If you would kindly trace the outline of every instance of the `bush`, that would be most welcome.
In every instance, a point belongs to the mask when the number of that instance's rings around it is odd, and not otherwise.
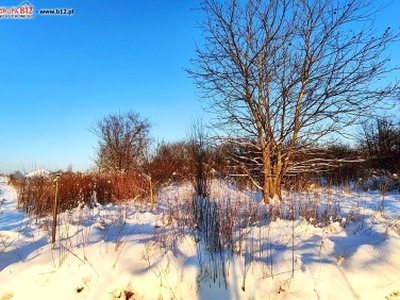
[[[104,204],[121,201],[130,200],[146,200],[149,194],[149,183],[146,177],[137,172],[122,173],[113,175],[100,173],[76,173],[70,171],[59,174],[59,178],[58,207],[60,211],[69,210],[75,208],[79,205],[84,205],[93,206],[97,203]],[[18,197],[18,205],[26,212],[40,217],[53,211],[55,192],[55,181],[57,174],[53,174],[47,177],[20,177],[10,176],[10,183],[16,188]]]

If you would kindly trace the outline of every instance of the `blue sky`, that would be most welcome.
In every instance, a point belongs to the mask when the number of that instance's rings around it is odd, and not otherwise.
[[[1,59],[0,76],[0,172],[27,171],[38,168],[65,169],[71,163],[75,170],[83,170],[93,165],[94,148],[98,140],[89,130],[99,119],[108,114],[120,111],[134,110],[150,120],[153,125],[152,136],[170,141],[184,138],[187,128],[194,118],[202,118],[204,114],[193,84],[182,68],[189,66],[189,59],[194,57],[194,42],[199,36],[196,21],[201,13],[195,9],[198,5],[197,1],[176,1],[45,1],[31,0],[35,10],[42,8],[74,8],[74,16],[43,16],[36,14],[33,20],[0,20],[0,55]],[[2,2],[0,6],[17,6],[23,2],[13,1]]]
[[[97,144],[97,139],[90,131],[96,121],[113,112],[133,110],[148,118],[153,125],[152,136],[170,141],[184,138],[187,128],[193,120],[200,117],[206,120],[210,117],[204,113],[194,86],[182,68],[190,66],[189,59],[194,57],[194,42],[202,42],[196,22],[202,17],[202,13],[196,9],[201,1],[193,0],[171,0],[127,1],[119,0],[100,1],[30,0],[36,10],[44,8],[74,8],[74,16],[43,16],[36,14],[33,20],[0,20],[0,173],[8,173],[18,170],[27,172],[38,168],[65,169],[71,164],[74,170],[84,170],[93,166],[94,148]],[[394,6],[382,13],[377,21],[380,28],[399,28],[400,0],[395,0]],[[24,2],[15,0],[1,1],[0,7],[15,7]],[[400,65],[399,57],[394,50],[393,62]]]

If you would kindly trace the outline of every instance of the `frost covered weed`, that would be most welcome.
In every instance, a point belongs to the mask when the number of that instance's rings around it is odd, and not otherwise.
[[[123,247],[125,242],[131,237],[133,233],[132,229],[126,230],[127,219],[132,217],[132,208],[130,204],[122,203],[118,203],[118,205],[108,207],[108,209],[98,204],[94,207],[83,205],[73,210],[64,212],[58,215],[57,226],[56,242],[51,248],[52,258],[54,265],[62,265],[65,261],[68,255],[73,255],[83,262],[88,262],[88,258],[87,249],[91,243],[101,240],[114,243],[116,252],[120,251]],[[41,221],[41,228],[49,231],[49,241],[51,233],[51,222],[48,218]]]
[[[175,251],[177,243],[186,234],[190,231],[194,223],[192,220],[191,207],[190,199],[191,199],[193,190],[189,187],[184,188],[179,190],[171,188],[164,189],[161,193],[162,203],[158,208],[160,212],[157,216],[158,219],[154,231],[155,241],[163,248]]]
[[[381,213],[382,217],[385,209],[385,197],[387,192],[389,188],[389,185],[388,180],[383,180],[385,181],[382,181],[380,186],[379,187],[379,193],[381,197],[381,199],[379,202],[377,206],[377,211]]]
[[[255,252],[263,253],[265,246],[261,241],[264,237],[256,238],[256,227],[266,223],[268,216],[268,207],[256,204],[250,191],[243,191],[214,180],[209,188],[210,196],[206,198],[194,196],[193,189],[182,194],[164,195],[164,209],[155,231],[155,235],[159,245],[170,250],[175,253],[178,241],[188,234],[192,235],[197,244],[197,255],[200,268],[199,281],[211,279],[212,282],[226,286],[227,262],[232,255],[236,254],[245,257],[247,267],[255,259]]]
[[[341,200],[337,197],[333,197],[333,192],[331,188],[317,189],[313,191],[301,192],[295,191],[290,191],[285,194],[283,201],[281,201],[280,218],[291,220],[300,218],[308,221],[309,223],[319,227],[323,227],[337,220],[341,219]]]
[[[397,220],[393,220],[388,224],[388,228],[396,232],[400,235],[400,221],[398,218]]]
[[[377,185],[379,192],[382,197],[384,197],[390,188],[391,182],[392,180],[389,178],[385,176],[378,179]]]

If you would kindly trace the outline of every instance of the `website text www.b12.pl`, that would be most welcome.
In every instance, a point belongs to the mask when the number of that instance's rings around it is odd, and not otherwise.
[[[66,9],[63,8],[59,9],[40,9],[39,12],[40,15],[73,15],[74,13],[74,9]]]

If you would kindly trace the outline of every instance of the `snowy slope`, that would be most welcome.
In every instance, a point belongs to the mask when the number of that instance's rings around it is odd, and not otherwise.
[[[1,299],[235,299],[383,299],[400,299],[400,206],[398,194],[386,195],[384,212],[376,211],[382,199],[378,194],[357,193],[343,194],[339,189],[329,196],[320,195],[321,201],[333,198],[340,201],[344,217],[321,227],[314,226],[304,219],[294,221],[277,219],[268,226],[250,226],[245,232],[244,249],[256,249],[241,255],[225,256],[224,266],[226,281],[220,275],[214,283],[207,272],[214,272],[219,260],[209,261],[204,248],[191,234],[170,233],[181,225],[167,227],[168,220],[161,214],[191,195],[191,188],[187,186],[169,187],[162,194],[160,207],[155,213],[149,213],[146,206],[133,203],[103,206],[93,209],[85,208],[59,214],[58,242],[52,247],[50,243],[51,218],[38,220],[29,217],[17,210],[16,196],[14,190],[6,184],[6,178],[0,178],[0,198],[4,198],[0,208],[0,295]],[[241,202],[252,201],[253,196],[238,192],[226,186],[219,185],[214,187],[212,193],[224,198],[233,196]],[[256,246],[268,240],[268,248]],[[173,214],[186,213],[175,210]],[[254,257],[250,258],[248,253],[253,253]]]

